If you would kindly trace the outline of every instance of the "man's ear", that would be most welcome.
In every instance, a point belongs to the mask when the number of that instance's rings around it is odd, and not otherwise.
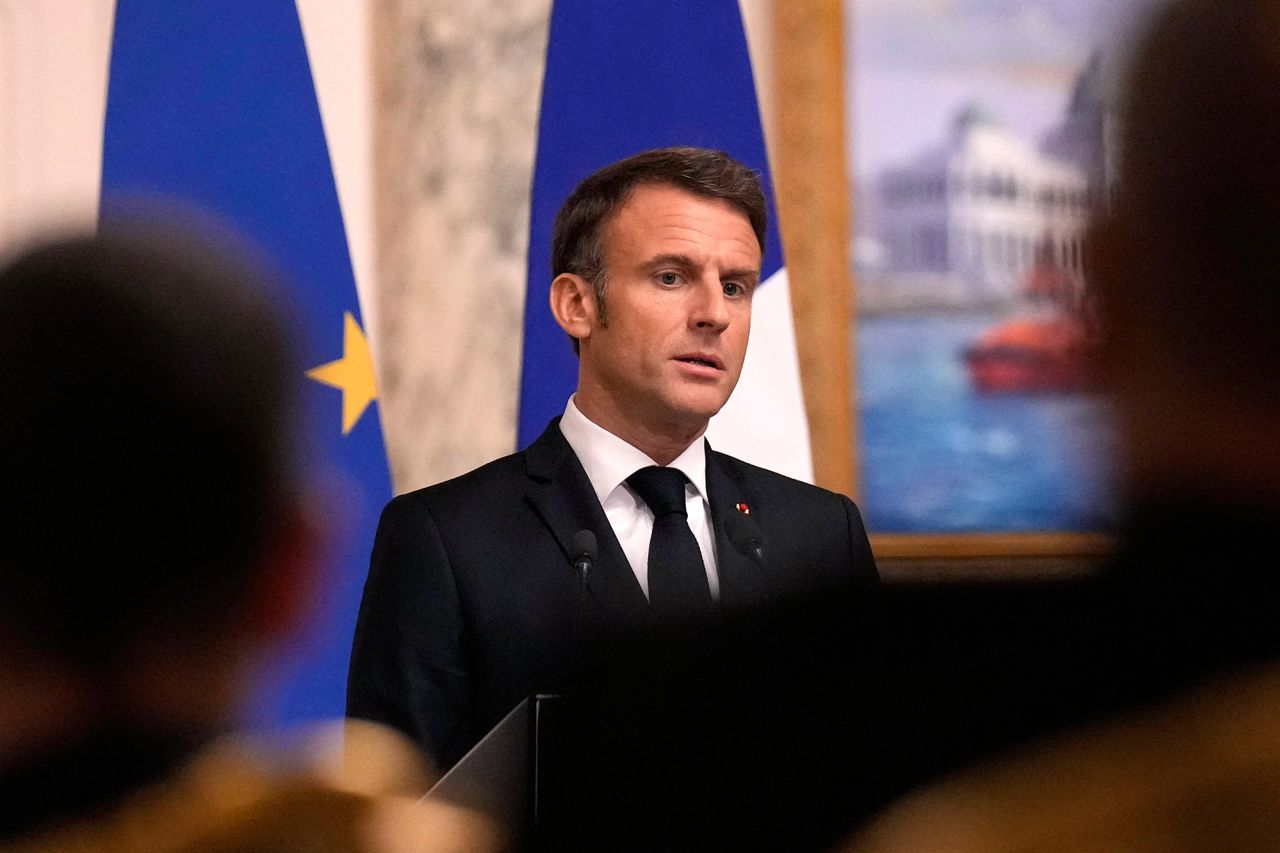
[[[594,289],[584,277],[570,273],[562,273],[553,280],[550,290],[550,306],[552,314],[559,326],[570,336],[579,340],[587,338],[597,325],[598,310]]]

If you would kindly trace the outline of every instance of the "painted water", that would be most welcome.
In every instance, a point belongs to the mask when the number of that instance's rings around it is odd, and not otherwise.
[[[858,326],[863,494],[861,505],[871,531],[882,533],[1096,531],[1108,528],[1116,514],[1110,467],[1112,432],[1108,407],[1097,395],[1082,392],[985,394],[972,389],[961,353],[979,334],[1001,320],[996,314],[975,312],[865,317]]]

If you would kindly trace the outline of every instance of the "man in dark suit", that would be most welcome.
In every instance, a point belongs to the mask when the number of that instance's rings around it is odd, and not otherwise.
[[[551,309],[580,354],[579,386],[560,417],[527,449],[448,482],[398,497],[389,504],[380,523],[355,639],[348,692],[348,715],[389,723],[412,736],[445,767],[453,763],[530,691],[560,689],[570,668],[607,634],[658,619],[675,621],[781,597],[788,591],[841,580],[873,583],[877,575],[858,510],[848,499],[716,453],[701,438],[710,418],[727,402],[743,366],[765,235],[765,201],[756,175],[720,151],[680,148],[645,152],[602,169],[579,185],[558,214],[554,234]]]

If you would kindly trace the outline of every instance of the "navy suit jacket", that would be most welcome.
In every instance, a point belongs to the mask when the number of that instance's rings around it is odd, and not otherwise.
[[[499,459],[456,479],[396,497],[385,508],[378,529],[357,626],[348,683],[348,715],[386,723],[408,734],[444,767],[450,766],[530,692],[562,690],[574,666],[597,647],[602,634],[645,624],[649,605],[577,458],[560,431],[557,418],[527,450]],[[707,450],[707,477],[723,608],[746,607],[826,584],[877,581],[876,569],[858,509],[848,498]],[[735,547],[725,532],[723,518],[745,503],[760,529],[764,555],[762,564]],[[571,558],[574,535],[584,529],[594,533],[600,546],[584,590],[579,583]]]

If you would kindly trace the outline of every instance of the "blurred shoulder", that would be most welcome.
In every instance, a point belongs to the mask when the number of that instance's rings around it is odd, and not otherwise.
[[[1275,727],[1275,708],[1280,707],[1280,667],[1275,666],[1202,686],[1165,704],[1066,733],[929,786],[899,802],[842,849],[849,853],[903,853],[925,849],[941,853],[1013,853],[1019,851],[1131,850],[1158,853],[1193,850],[1271,849],[1280,834],[1280,815],[1273,806],[1280,798],[1280,728]]]
[[[47,829],[5,848],[7,853],[57,850],[69,853],[110,853],[141,850],[187,853],[210,851],[233,853],[268,850],[315,851],[319,853],[389,853],[502,849],[502,836],[491,822],[472,811],[419,800],[431,777],[412,746],[393,732],[375,732],[371,723],[346,728],[345,747],[338,747],[342,735],[339,723],[325,731],[318,729],[292,737],[289,747],[265,745],[255,739],[229,738],[202,751],[171,777],[135,793],[112,809]]]

